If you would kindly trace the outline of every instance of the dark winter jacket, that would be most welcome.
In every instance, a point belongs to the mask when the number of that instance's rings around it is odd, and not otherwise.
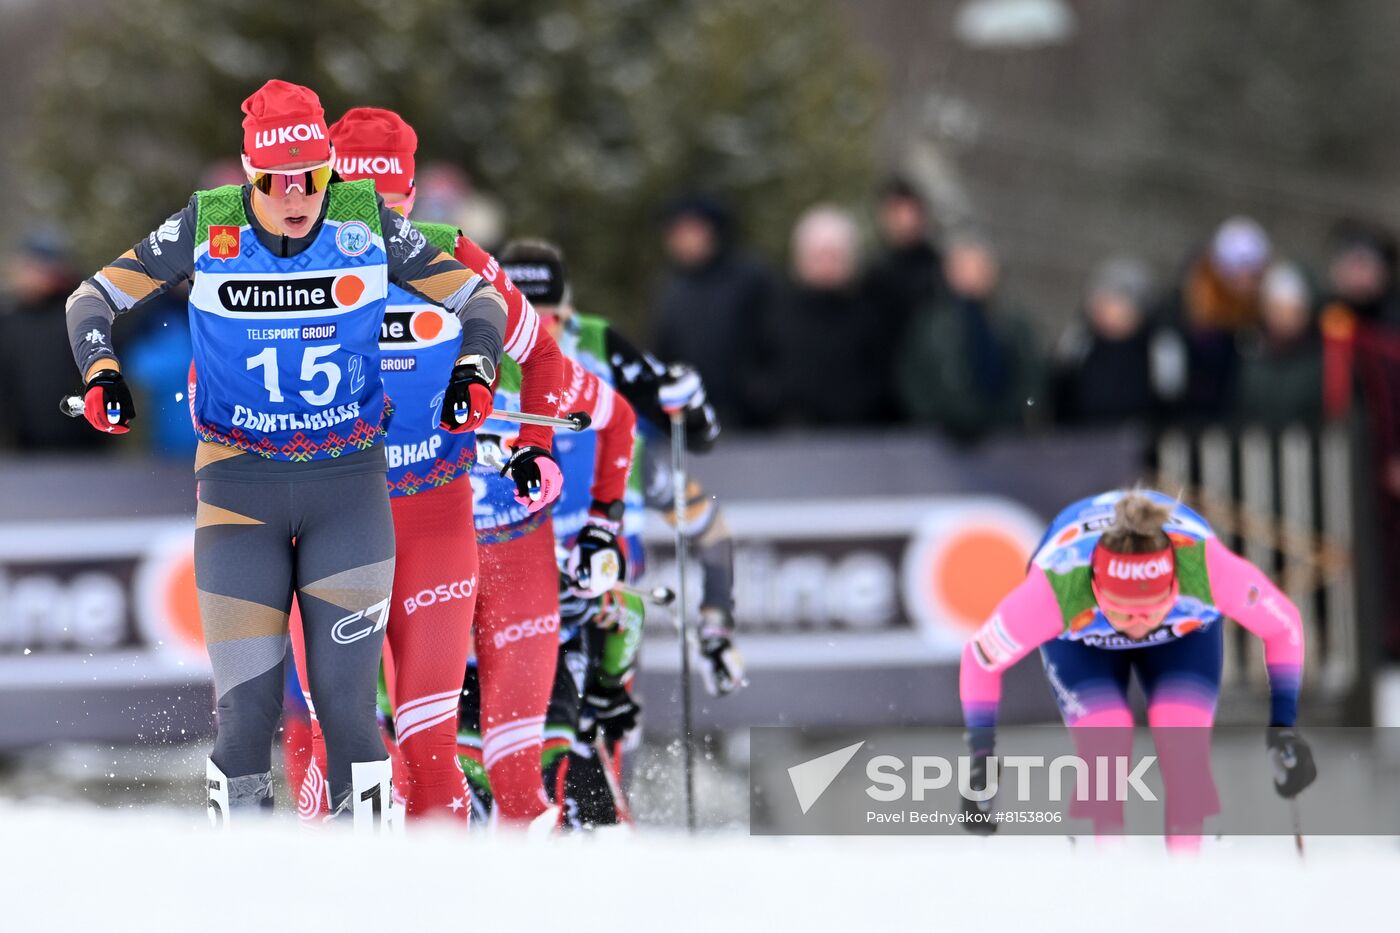
[[[1036,416],[1035,403],[1043,404],[1043,366],[1030,325],[1005,307],[951,296],[917,311],[897,355],[896,376],[901,403],[915,420],[942,428],[954,437],[970,440],[1000,429],[1019,427]]]
[[[1246,343],[1235,387],[1231,414],[1235,421],[1243,425],[1256,425],[1276,430],[1292,424],[1316,425],[1322,418],[1322,346],[1319,334],[1313,329],[1297,340],[1281,343],[1261,339]]]
[[[889,359],[889,337],[879,326],[879,317],[869,299],[858,289],[820,290],[790,284],[776,303],[767,342],[774,357],[759,388],[759,398],[765,400],[770,422],[781,425],[830,426],[857,426],[887,424],[896,420],[890,367],[874,361]]]
[[[663,362],[682,361],[695,365],[704,380],[707,393],[723,425],[737,427],[751,426],[756,420],[751,382],[762,365],[762,342],[756,337],[767,327],[766,318],[773,293],[771,275],[757,262],[732,249],[725,249],[709,263],[699,268],[674,268],[665,278],[656,301],[654,351]]]
[[[864,288],[881,324],[892,336],[891,347],[907,330],[910,318],[916,310],[939,299],[946,288],[942,270],[943,259],[939,251],[929,242],[921,242],[908,247],[885,250],[866,271]]]
[[[101,434],[94,431],[81,419],[69,419],[58,415],[57,399],[74,391],[77,383],[68,346],[65,304],[69,289],[65,287],[48,298],[30,302],[16,302],[0,307],[0,397],[5,401],[0,407],[0,443],[8,442],[27,452],[109,448]]]
[[[1162,419],[1184,380],[1185,350],[1179,334],[1147,325],[1122,340],[1111,340],[1093,331],[1085,322],[1078,322],[1061,337],[1052,359],[1051,398],[1056,422],[1068,425],[1113,425],[1130,419],[1152,422]]]

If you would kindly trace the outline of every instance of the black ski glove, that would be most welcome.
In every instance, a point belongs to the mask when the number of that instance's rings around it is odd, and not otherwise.
[[[543,448],[527,445],[517,449],[500,472],[502,476],[508,476],[514,481],[516,488],[515,500],[527,508],[528,513],[533,514],[554,502],[562,491],[563,481],[562,474],[550,451]]]
[[[963,824],[967,832],[977,835],[989,835],[997,832],[997,824],[989,820],[994,811],[994,797],[980,802],[968,800],[964,797],[962,801],[962,810],[967,820]],[[969,776],[969,789],[976,791],[984,790],[987,785],[989,756],[973,754]]]
[[[112,369],[103,369],[94,374],[87,382],[84,389],[84,417],[92,427],[105,433],[116,434],[126,433],[129,429],[129,422],[137,416],[129,388],[120,372]]]
[[[630,694],[625,685],[620,684],[608,686],[595,680],[586,687],[583,700],[587,708],[581,719],[592,719],[609,744],[620,742],[626,735],[637,727],[641,713],[641,706]]]
[[[600,596],[610,590],[626,577],[626,562],[616,535],[622,530],[620,520],[614,520],[591,509],[585,524],[579,533],[566,561],[566,568],[574,581],[576,590],[586,597]]]
[[[1281,797],[1292,799],[1313,783],[1317,776],[1317,769],[1311,749],[1307,742],[1292,728],[1271,727],[1266,733],[1266,742],[1274,773],[1273,781],[1276,791]]]

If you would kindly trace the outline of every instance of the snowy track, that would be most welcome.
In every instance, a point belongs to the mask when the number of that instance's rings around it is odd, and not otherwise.
[[[539,929],[578,931],[877,930],[1027,929],[1037,932],[1123,928],[1138,931],[1386,929],[1394,913],[1383,905],[1400,871],[1400,846],[1392,839],[1311,838],[1305,863],[1295,856],[1290,838],[1250,838],[1213,842],[1195,859],[1169,858],[1155,839],[1127,839],[1106,850],[1058,839],[759,838],[721,833],[692,838],[656,831],[530,845],[517,838],[423,832],[375,843],[340,832],[306,832],[293,825],[269,824],[221,837],[210,832],[200,813],[164,810],[138,812],[0,803],[4,843],[0,864],[0,929],[11,931],[321,930],[384,931],[433,928],[498,933]]]

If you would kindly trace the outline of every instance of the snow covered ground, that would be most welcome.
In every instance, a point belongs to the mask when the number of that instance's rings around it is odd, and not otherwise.
[[[1030,933],[1114,929],[1179,933],[1396,929],[1389,888],[1400,875],[1400,839],[1309,837],[1301,861],[1288,837],[1209,838],[1198,858],[1169,857],[1160,839],[1138,837],[1071,843],[1063,838],[751,837],[746,834],[747,784],[733,769],[706,762],[698,783],[702,822],[723,827],[690,837],[676,830],[678,775],[667,749],[653,746],[638,755],[633,803],[645,825],[631,831],[530,843],[514,836],[412,829],[404,836],[373,841],[339,831],[300,829],[289,815],[218,836],[207,827],[197,778],[207,745],[140,748],[65,746],[10,762],[0,774],[0,933],[79,930],[212,933],[275,930],[393,933],[434,929],[480,933],[611,931],[864,931],[1024,929]]]
[[[1119,928],[1137,931],[1395,929],[1391,886],[1400,875],[1400,847],[1391,839],[1311,838],[1302,861],[1286,837],[1211,841],[1198,858],[1169,858],[1158,839],[1126,839],[1106,849],[1062,839],[752,838],[738,831],[689,836],[656,829],[531,843],[519,838],[422,831],[380,840],[274,822],[216,836],[198,811],[158,808],[139,811],[0,801],[0,930],[13,931],[338,930],[342,931],[441,930],[509,931],[946,930],[1024,929],[1041,933]]]

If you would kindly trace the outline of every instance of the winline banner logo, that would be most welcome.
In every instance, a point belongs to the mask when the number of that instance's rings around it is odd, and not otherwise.
[[[911,834],[1147,835],[1294,834],[1301,830],[1315,834],[1393,834],[1400,831],[1396,778],[1382,782],[1386,756],[1400,751],[1400,735],[1373,729],[1309,729],[1306,750],[1291,741],[1285,753],[1263,728],[1067,729],[1060,725],[1001,729],[991,749],[989,736],[978,736],[973,750],[963,729],[874,729],[864,735],[766,727],[751,729],[750,806],[752,834],[906,835]],[[1302,756],[1313,779],[1299,780]]]

